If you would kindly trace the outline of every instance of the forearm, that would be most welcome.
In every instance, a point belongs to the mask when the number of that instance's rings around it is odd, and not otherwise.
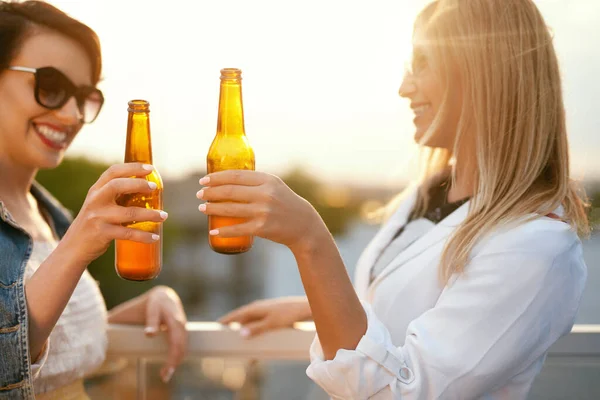
[[[25,289],[28,313],[29,350],[32,361],[36,360],[49,336],[66,306],[87,266],[86,262],[77,260],[66,246],[60,244],[39,267],[26,284]]]
[[[354,350],[367,329],[367,319],[363,308],[355,292],[343,262],[333,238],[321,221],[315,233],[292,250],[297,261],[302,281],[305,289],[319,337],[326,359],[333,359],[339,349]]]
[[[298,302],[300,304],[303,306],[298,321],[311,321],[313,320],[312,313],[308,299],[306,296],[295,296],[291,298],[295,298]]]
[[[132,299],[118,305],[110,310],[108,314],[108,322],[116,324],[126,324],[139,325],[145,323],[146,308],[148,296],[150,291],[145,293]]]

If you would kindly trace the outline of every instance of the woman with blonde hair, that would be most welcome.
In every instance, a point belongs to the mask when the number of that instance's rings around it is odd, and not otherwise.
[[[414,27],[412,65],[401,86],[399,95],[408,99],[415,114],[416,140],[422,145],[426,161],[419,184],[405,192],[358,262],[354,289],[333,240],[316,211],[277,178],[267,174],[248,171],[219,172],[204,177],[198,197],[207,201],[199,207],[206,214],[248,218],[247,222],[210,232],[223,237],[256,235],[287,245],[295,255],[307,298],[287,298],[252,303],[225,316],[221,322],[242,322],[242,335],[249,336],[313,317],[318,332],[310,351],[312,361],[306,373],[334,398],[339,399],[525,399],[551,345],[572,328],[587,277],[580,239],[588,230],[584,203],[570,178],[567,136],[559,68],[550,33],[532,0],[438,0],[428,5],[419,15]]]

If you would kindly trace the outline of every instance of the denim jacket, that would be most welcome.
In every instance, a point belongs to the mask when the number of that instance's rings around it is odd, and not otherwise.
[[[34,398],[28,339],[28,317],[24,286],[24,277],[25,269],[33,248],[33,242],[31,238],[10,216],[4,205],[0,200],[0,400],[29,400]],[[71,223],[72,218],[70,213],[51,195],[40,184],[34,183],[30,191],[41,205],[47,210],[53,221],[58,235],[61,239]]]

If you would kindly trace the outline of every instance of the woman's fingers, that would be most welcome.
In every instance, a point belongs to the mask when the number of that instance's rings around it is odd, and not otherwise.
[[[259,186],[274,177],[269,174],[261,172],[249,170],[226,170],[224,171],[214,172],[202,178],[199,182],[201,185],[215,187],[213,186],[230,185]]]
[[[239,203],[203,203],[197,208],[206,215],[215,215],[227,217],[246,218],[251,218],[263,213],[259,205]]]
[[[245,236],[250,236],[254,235],[261,236],[262,233],[259,228],[262,223],[256,220],[252,220],[247,222],[242,223],[223,227],[209,231],[210,236],[217,236],[225,238]]]
[[[160,239],[160,235],[153,233],[144,231],[137,229],[114,225],[108,225],[106,229],[108,235],[116,240],[126,240],[143,243],[149,244],[154,243]]]
[[[144,177],[153,171],[154,167],[151,165],[139,163],[125,163],[121,164],[117,164],[113,165],[106,170],[92,187],[92,188],[99,189],[103,187],[111,181],[117,178],[126,178],[134,176],[137,177]]]
[[[159,210],[148,209],[140,207],[128,207],[114,206],[109,209],[107,217],[107,222],[114,224],[121,224],[133,222],[142,222],[146,221],[153,222],[163,222],[167,219],[168,215],[165,211]]]
[[[112,201],[117,199],[120,195],[138,193],[150,193],[158,188],[157,187],[156,183],[140,178],[115,178],[109,182],[100,190],[99,194],[105,201]]]
[[[245,325],[240,329],[240,335],[245,338],[249,338],[260,335],[269,331],[276,329],[277,327],[272,324],[268,319],[263,319],[258,321],[252,322]]]
[[[229,324],[233,322],[237,322],[243,325],[253,320],[260,319],[264,318],[266,314],[264,308],[259,305],[255,303],[251,303],[230,312],[218,320],[221,324]]]
[[[185,326],[185,324],[178,321],[171,316],[166,318],[167,329],[169,348],[166,362],[164,366],[161,370],[161,377],[165,383],[169,381],[178,365],[183,361],[187,350],[187,332]]]
[[[224,186],[206,187],[197,192],[196,196],[199,199],[207,201],[225,201],[249,203],[261,200],[264,200],[265,194],[256,186],[222,185]]]
[[[145,327],[144,331],[147,336],[152,337],[157,335],[160,329],[160,325],[161,315],[160,308],[155,305],[153,301],[147,301],[146,308],[146,316]]]

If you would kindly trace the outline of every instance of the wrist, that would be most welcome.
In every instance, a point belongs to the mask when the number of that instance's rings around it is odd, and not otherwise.
[[[55,258],[61,262],[61,264],[66,266],[70,269],[80,269],[82,273],[87,267],[91,261],[87,259],[84,255],[77,251],[78,246],[71,245],[69,240],[66,237],[60,240],[55,250],[52,252],[51,257]]]
[[[77,235],[72,235],[69,229],[63,237],[59,242],[55,251],[68,256],[73,263],[85,265],[87,267],[93,260],[93,258],[90,258],[82,249],[84,246],[77,242]]]
[[[310,258],[319,253],[322,248],[329,245],[329,242],[333,241],[331,234],[317,211],[313,209],[313,214],[314,218],[311,219],[311,222],[296,241],[288,246],[292,252],[296,259]]]
[[[316,232],[312,231],[306,234],[299,240],[289,247],[292,252],[294,256],[297,260],[303,259],[307,259],[313,258],[316,254],[320,253],[320,249],[324,246],[329,238],[329,231],[326,235],[322,232]]]

